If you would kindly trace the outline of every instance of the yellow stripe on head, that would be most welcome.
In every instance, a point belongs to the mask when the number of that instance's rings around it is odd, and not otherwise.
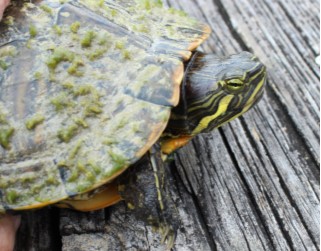
[[[232,99],[233,99],[233,95],[228,95],[226,96],[220,100],[219,105],[217,111],[213,114],[209,116],[204,117],[199,123],[197,127],[193,130],[192,135],[195,135],[199,133],[208,127],[209,123],[214,120],[218,117],[226,112],[229,104]]]
[[[259,83],[257,85],[250,98],[248,99],[247,104],[252,104],[253,102],[257,97],[258,92],[261,90],[265,83],[266,79],[266,73],[263,68],[262,71],[261,71],[254,77],[253,78],[253,79],[257,77],[258,77],[259,74],[262,74],[263,71],[263,76]],[[244,111],[244,108],[242,113],[243,113],[249,109],[250,107],[248,109]]]

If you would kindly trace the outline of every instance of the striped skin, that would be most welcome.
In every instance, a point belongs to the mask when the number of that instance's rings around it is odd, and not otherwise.
[[[199,133],[208,132],[241,115],[255,105],[261,99],[266,79],[266,69],[251,53],[244,52],[224,58],[213,55],[205,55],[197,51],[187,66],[181,92],[181,99],[178,106],[172,110],[172,115],[166,130],[165,138],[170,137],[176,138],[179,137],[193,136]]]

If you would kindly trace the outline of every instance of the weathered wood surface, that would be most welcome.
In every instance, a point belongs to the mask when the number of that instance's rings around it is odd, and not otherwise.
[[[171,195],[178,209],[181,225],[173,250],[319,250],[319,67],[315,61],[319,51],[319,1],[310,0],[167,0],[167,4],[180,9],[210,24],[213,30],[211,37],[202,47],[204,51],[220,54],[229,54],[243,50],[253,51],[268,67],[269,81],[265,95],[260,104],[242,117],[210,134],[199,136],[186,147],[178,151],[170,168],[172,183]],[[120,204],[108,209],[85,214],[56,209],[50,210],[46,209],[23,214],[23,223],[18,235],[16,250],[62,250],[67,251],[86,250],[163,250],[167,247],[160,242],[162,236],[134,217],[124,204]]]

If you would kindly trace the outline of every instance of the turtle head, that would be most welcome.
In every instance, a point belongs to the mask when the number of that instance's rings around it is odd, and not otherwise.
[[[248,52],[244,52],[226,57],[221,57],[214,55],[208,55],[197,52],[187,66],[179,105],[173,109],[172,117],[169,123],[168,130],[172,135],[184,134],[193,135],[204,132],[208,132],[241,115],[255,105],[261,99],[266,79],[266,70],[264,65],[252,54]]]

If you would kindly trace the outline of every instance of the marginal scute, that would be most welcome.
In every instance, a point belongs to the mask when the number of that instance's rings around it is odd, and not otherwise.
[[[7,141],[0,146],[0,212],[10,209],[20,210],[44,206],[75,195],[83,193],[102,185],[114,178],[139,159],[154,143],[160,136],[166,126],[172,107],[177,104],[179,97],[179,88],[183,75],[183,64],[191,55],[190,49],[207,37],[207,26],[171,9],[167,10],[161,6],[160,1],[148,0],[129,1],[129,0],[106,1],[76,0],[62,2],[57,0],[44,0],[34,4],[26,0],[13,3],[0,27],[0,113],[5,110],[6,122],[0,122],[0,129],[14,128],[14,132],[7,136]]]

